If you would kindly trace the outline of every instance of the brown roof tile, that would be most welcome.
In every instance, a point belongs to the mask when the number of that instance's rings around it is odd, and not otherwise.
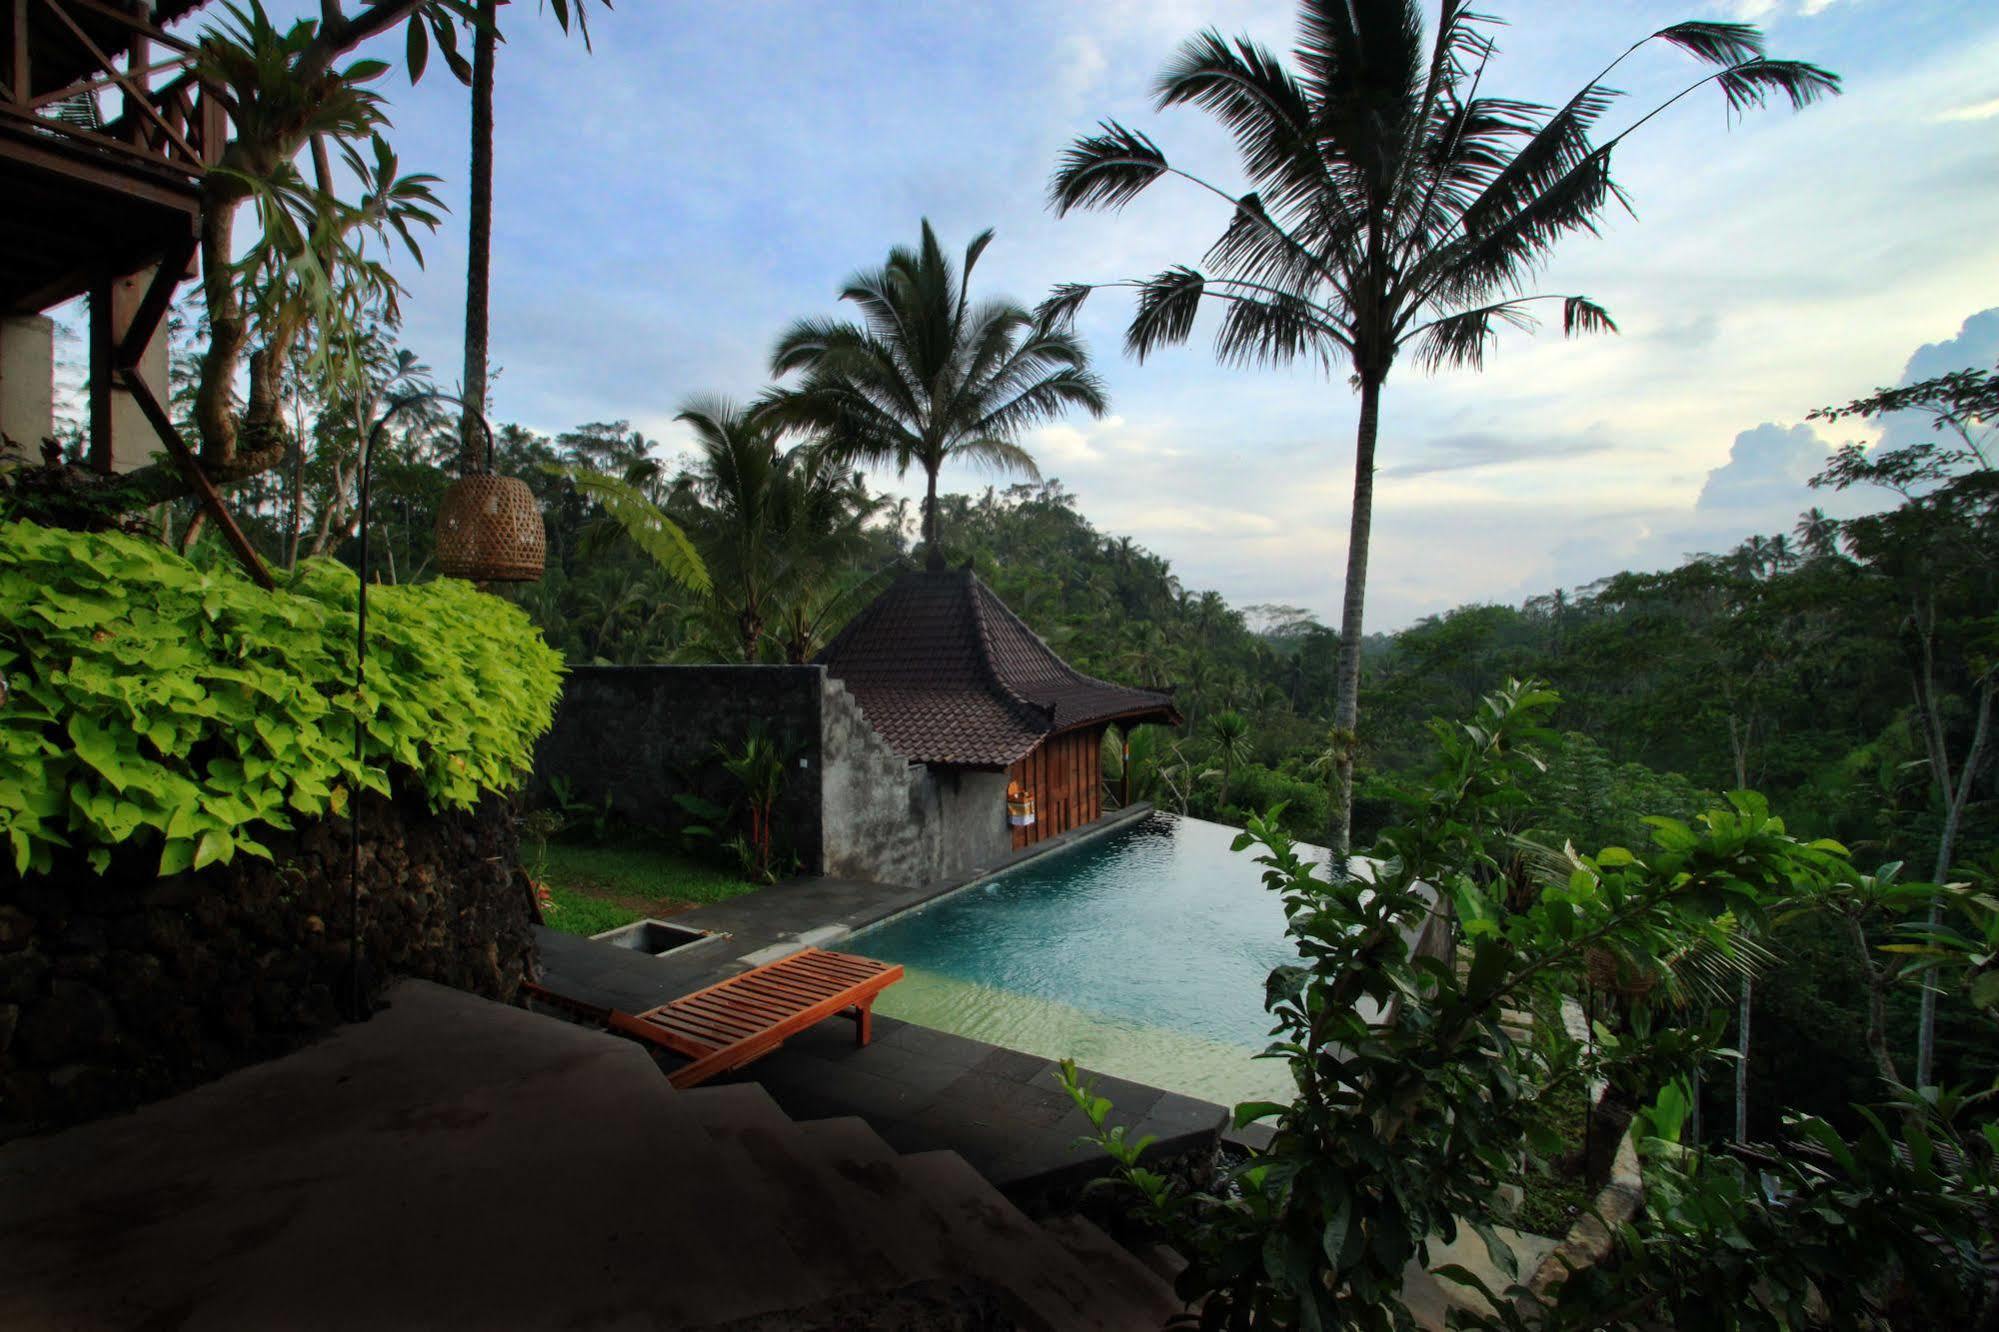
[[[1168,694],[1125,687],[1086,676],[1067,664],[967,568],[908,572],[853,618],[816,659],[851,692],[873,726],[896,752],[912,762],[1004,768],[1025,755],[1049,735],[1095,723],[1116,720],[1178,721]]]

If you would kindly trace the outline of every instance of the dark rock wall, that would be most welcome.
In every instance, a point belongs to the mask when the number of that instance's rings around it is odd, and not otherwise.
[[[673,796],[692,792],[726,807],[738,800],[741,788],[723,771],[718,747],[736,751],[753,726],[760,725],[787,750],[787,777],[776,813],[781,849],[797,856],[803,873],[821,872],[820,705],[825,669],[814,666],[609,666],[571,668],[552,727],[536,748],[535,781],[536,794],[546,800],[559,779],[573,799],[600,809],[608,796],[613,815],[635,825],[674,833],[691,821]]]
[[[231,864],[158,880],[157,848],[120,853],[101,876],[77,860],[51,874],[24,879],[0,870],[0,1137],[73,1123],[158,1098],[305,1043],[334,1025],[349,955],[349,824],[331,819],[265,837],[273,862],[241,855]],[[361,803],[361,926],[367,970],[377,988],[393,976],[416,976],[503,1001],[511,999],[533,959],[533,908],[518,857],[512,802],[491,797],[472,813],[433,814],[422,799],[368,797]]]

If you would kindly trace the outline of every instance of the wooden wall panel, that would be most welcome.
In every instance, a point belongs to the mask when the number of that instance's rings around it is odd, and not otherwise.
[[[1102,733],[1098,728],[1062,734],[1045,741],[1008,770],[1009,779],[1034,793],[1038,821],[1030,827],[1011,829],[1012,847],[1021,849],[1098,819],[1102,813],[1100,772]]]

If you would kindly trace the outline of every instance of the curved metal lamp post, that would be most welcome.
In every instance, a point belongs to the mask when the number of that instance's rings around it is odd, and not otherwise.
[[[526,485],[517,479],[493,476],[494,434],[484,414],[454,394],[426,390],[394,398],[363,436],[359,464],[358,516],[359,564],[355,682],[356,704],[354,755],[357,768],[364,760],[365,718],[359,707],[365,679],[372,462],[381,433],[396,415],[424,401],[454,404],[476,419],[486,439],[486,472],[464,476],[450,487],[440,508],[440,539],[447,516],[455,510],[492,512],[495,504],[515,504],[514,517],[519,523],[518,499],[525,495],[536,525],[530,542],[524,539],[518,556],[501,568],[475,564],[467,568],[489,581],[534,581],[540,577],[544,539],[539,530],[540,514]],[[362,938],[359,917],[360,835],[360,791],[356,787],[350,808],[350,938],[348,1018],[358,1021],[368,1016]],[[446,573],[461,573],[467,569],[447,567]]]

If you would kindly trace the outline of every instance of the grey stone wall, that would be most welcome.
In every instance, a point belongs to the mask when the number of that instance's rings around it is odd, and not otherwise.
[[[840,681],[827,679],[822,720],[824,863],[828,874],[916,886],[958,878],[1002,859],[1012,848],[1005,820],[1006,773],[931,767],[905,762],[884,743]]]
[[[570,670],[552,727],[537,748],[534,785],[538,798],[548,798],[553,780],[562,779],[573,797],[599,807],[608,796],[613,813],[632,824],[674,833],[691,821],[673,797],[689,791],[726,806],[736,799],[739,789],[722,769],[718,745],[732,750],[759,724],[788,751],[788,777],[776,811],[782,849],[797,856],[804,872],[821,872],[820,715],[825,669],[814,666],[585,666]]]
[[[1005,795],[1009,776],[1004,771],[934,770],[927,771],[927,779],[934,789],[940,813],[935,879],[960,879],[976,869],[991,867],[1012,853],[1012,841],[1006,820]]]
[[[334,1026],[349,953],[349,823],[342,819],[301,822],[296,831],[260,833],[274,860],[239,855],[232,863],[159,879],[157,842],[118,849],[105,873],[94,873],[77,852],[59,860],[54,872],[22,878],[0,869],[0,1138],[74,1123],[170,1094],[251,1062],[285,1053]],[[360,925],[375,989],[392,976],[417,976],[506,1002],[534,962],[532,891],[517,864],[517,828],[511,802],[491,797],[474,812],[433,814],[422,797],[388,800],[368,795],[357,809],[362,834]]]
[[[832,876],[913,885],[928,883],[935,877],[938,809],[934,791],[917,779],[923,770],[900,757],[883,741],[840,681],[825,677],[821,717],[823,872]]]
[[[882,740],[846,688],[818,666],[580,667],[570,671],[552,729],[538,747],[534,787],[545,798],[559,778],[574,798],[599,807],[608,796],[613,812],[638,825],[674,832],[689,821],[673,797],[688,790],[727,806],[738,794],[718,763],[717,744],[733,748],[757,722],[781,739],[791,753],[786,787],[777,812],[781,846],[796,856],[803,872],[915,886],[951,879],[999,861],[1012,849],[1005,819],[1005,773],[928,768],[902,759]]]

